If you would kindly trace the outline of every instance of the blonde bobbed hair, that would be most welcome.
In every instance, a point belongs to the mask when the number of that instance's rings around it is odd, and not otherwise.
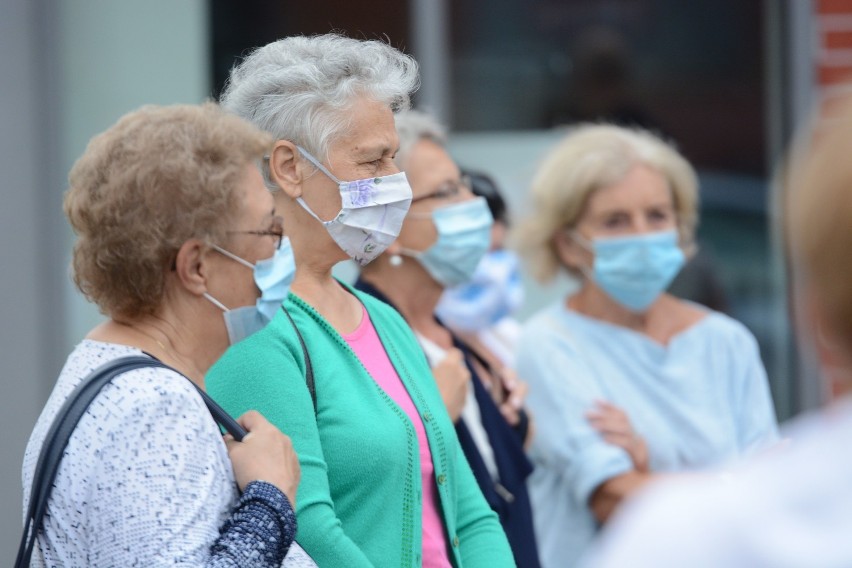
[[[106,315],[116,319],[128,320],[155,313],[163,301],[165,281],[180,248],[188,239],[197,238],[220,244],[225,243],[230,223],[239,211],[241,194],[236,188],[250,164],[259,162],[272,144],[272,138],[239,118],[223,111],[216,104],[208,103],[203,105],[147,106],[123,116],[116,124],[92,139],[71,170],[64,205],[65,213],[77,237],[73,252],[73,278],[80,291]]]
[[[692,250],[698,218],[698,184],[694,169],[673,147],[648,131],[605,124],[583,124],[573,129],[549,154],[538,169],[531,186],[531,213],[515,227],[512,237],[521,257],[527,262],[534,276],[542,282],[550,281],[564,267],[556,251],[554,237],[558,231],[575,227],[582,216],[591,195],[596,191],[620,181],[637,165],[649,167],[663,175],[671,188],[681,245],[689,254]]]

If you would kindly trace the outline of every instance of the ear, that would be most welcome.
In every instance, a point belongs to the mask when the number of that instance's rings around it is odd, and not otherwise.
[[[207,269],[206,255],[207,249],[203,242],[197,239],[190,239],[183,244],[178,251],[175,263],[175,271],[179,282],[186,290],[193,294],[200,295],[207,291],[207,277],[206,273]]]
[[[301,196],[302,192],[301,184],[303,180],[301,155],[295,144],[287,140],[277,140],[274,145],[269,157],[269,174],[271,181],[280,187],[283,192],[293,199]]]
[[[552,241],[555,252],[562,263],[567,267],[579,270],[581,266],[589,266],[591,263],[591,253],[585,249],[573,239],[569,235],[566,230],[559,230],[552,236]]]

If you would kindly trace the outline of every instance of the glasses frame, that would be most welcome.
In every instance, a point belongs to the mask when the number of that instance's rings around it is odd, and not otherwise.
[[[471,179],[469,175],[464,174],[460,176],[459,181],[449,182],[445,182],[439,189],[424,195],[412,199],[410,203],[414,203],[431,199],[449,199],[457,197],[461,193],[462,189],[466,189],[472,193],[472,188]],[[449,185],[452,185],[452,189],[448,193]]]
[[[275,216],[273,219],[274,228],[266,230],[230,230],[226,232],[229,234],[243,234],[259,236],[271,236],[277,239],[275,246],[275,250],[280,250],[285,235],[284,230],[284,219],[280,216]]]

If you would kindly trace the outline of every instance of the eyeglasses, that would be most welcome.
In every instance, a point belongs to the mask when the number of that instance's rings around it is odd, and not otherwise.
[[[431,199],[448,200],[452,200],[456,198],[461,194],[463,190],[471,191],[471,181],[470,177],[466,175],[462,175],[459,181],[453,181],[444,183],[432,192],[412,199],[411,203]]]
[[[277,216],[272,219],[272,226],[267,230],[238,230],[226,231],[230,234],[246,234],[260,236],[270,236],[274,238],[275,248],[279,250],[283,241],[284,233],[284,222],[282,217]]]

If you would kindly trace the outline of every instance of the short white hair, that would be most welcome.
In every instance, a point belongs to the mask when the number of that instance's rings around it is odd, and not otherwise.
[[[395,162],[399,168],[404,170],[411,150],[415,144],[421,140],[429,140],[443,147],[447,141],[446,128],[437,121],[432,115],[425,112],[414,110],[408,110],[398,113],[395,117],[395,124],[399,139],[399,148],[395,158]]]
[[[354,39],[335,34],[312,36],[294,36],[278,40],[256,49],[232,70],[220,98],[223,107],[268,132],[278,139],[288,140],[304,148],[322,160],[327,158],[330,143],[346,131],[349,122],[345,112],[358,98],[363,96],[388,105],[394,113],[410,107],[410,96],[419,86],[418,65],[413,58],[380,41]]]

